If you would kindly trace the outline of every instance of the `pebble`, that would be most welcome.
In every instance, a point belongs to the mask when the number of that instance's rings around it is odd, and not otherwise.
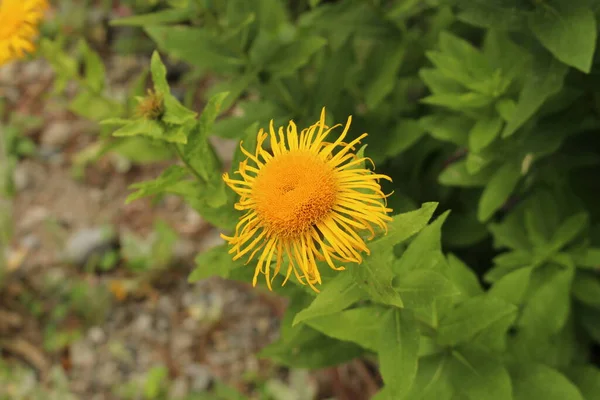
[[[25,164],[19,163],[16,167],[13,172],[13,180],[17,193],[27,189],[31,186],[32,183],[31,176]]]
[[[151,315],[147,314],[140,314],[135,320],[133,324],[133,329],[135,334],[140,334],[138,335],[145,336],[151,333],[152,326],[153,320]]]
[[[41,206],[34,206],[27,210],[27,211],[21,220],[18,224],[20,229],[27,231],[31,230],[33,228],[48,218],[50,215],[49,211],[45,208]]]
[[[112,249],[116,243],[117,238],[115,234],[111,229],[104,227],[95,227],[93,228],[84,228],[72,234],[67,241],[65,248],[64,255],[67,260],[77,265],[83,266],[93,254],[102,254]]]
[[[177,400],[178,399],[183,399],[187,396],[189,389],[187,381],[182,377],[178,377],[172,382],[171,387],[169,391],[169,399]]]
[[[192,390],[202,392],[206,390],[209,386],[212,379],[212,375],[209,368],[207,366],[200,364],[191,364],[187,366],[185,371],[187,376],[189,376],[191,380],[191,386]]]
[[[106,339],[106,335],[103,329],[97,326],[90,328],[88,332],[88,337],[93,343],[98,344],[103,343]]]
[[[50,123],[47,127],[41,134],[40,141],[42,145],[48,148],[61,148],[67,144],[72,137],[74,133],[73,124],[68,122],[59,120]]]
[[[96,354],[91,346],[84,340],[80,340],[72,344],[70,350],[71,357],[71,361],[75,367],[92,367],[95,363],[95,356]]]

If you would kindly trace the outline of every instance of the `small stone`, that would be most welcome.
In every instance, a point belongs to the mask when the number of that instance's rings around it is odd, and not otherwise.
[[[105,341],[106,337],[106,335],[102,328],[96,326],[89,329],[88,336],[91,341],[96,344],[99,344]]]
[[[188,333],[184,331],[177,331],[173,333],[172,339],[171,346],[174,353],[181,353],[185,352],[192,347],[193,343],[193,337]]]
[[[141,335],[145,335],[151,332],[153,321],[152,316],[148,314],[140,314],[136,319],[133,324],[133,329],[136,333]]]
[[[157,309],[158,311],[167,315],[171,315],[172,314],[176,311],[176,307],[173,301],[170,297],[166,296],[161,296],[158,301],[157,304]]]
[[[49,124],[47,128],[42,132],[41,136],[40,141],[42,145],[51,148],[61,148],[67,144],[73,135],[74,131],[73,126],[71,123],[63,121],[56,121]]]
[[[191,382],[191,386],[192,390],[202,392],[209,388],[212,378],[211,372],[207,366],[200,364],[191,364],[186,367],[186,375],[190,378]]]
[[[41,206],[37,206],[29,209],[27,211],[19,223],[20,228],[26,231],[30,230],[48,218],[50,214],[47,209]]]
[[[116,244],[116,238],[114,233],[111,229],[100,227],[82,229],[74,233],[68,240],[65,249],[64,256],[68,261],[81,266],[85,265],[92,255],[101,255],[113,249]]]
[[[21,246],[26,249],[31,250],[35,249],[39,247],[41,243],[41,241],[38,237],[33,234],[30,234],[23,237],[20,242]]]
[[[31,177],[25,165],[23,164],[18,164],[13,172],[13,180],[16,190],[20,192],[30,187],[32,182]]]
[[[95,354],[93,350],[89,345],[89,344],[82,340],[72,344],[70,350],[71,357],[71,361],[75,367],[92,367],[95,362]]]
[[[177,377],[172,383],[169,392],[169,399],[182,399],[186,397],[188,393],[188,385],[187,380],[181,377]]]

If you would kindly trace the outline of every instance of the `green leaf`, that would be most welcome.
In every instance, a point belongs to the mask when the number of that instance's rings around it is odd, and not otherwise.
[[[184,156],[187,161],[205,181],[216,180],[220,182],[220,167],[219,162],[213,149],[207,138],[211,133],[213,128],[214,122],[218,115],[222,104],[229,93],[225,92],[214,95],[208,101],[201,114],[195,129],[189,137],[189,141],[188,145],[184,147],[183,152]]]
[[[386,96],[391,93],[398,78],[397,74],[403,61],[406,51],[405,46],[395,41],[383,45],[387,51],[382,63],[377,66],[378,70],[372,72],[373,80],[368,84],[365,95],[365,101],[368,109],[372,110],[376,109]]]
[[[375,306],[354,308],[349,310],[336,312],[312,318],[306,321],[307,325],[333,338],[340,340],[353,342],[371,351],[378,351],[380,343],[379,334],[384,324],[384,318],[386,314],[386,308]]]
[[[485,295],[481,295],[467,300],[457,306],[441,319],[438,331],[438,343],[441,345],[455,345],[461,343],[465,343],[472,339],[476,334],[482,331],[500,319],[512,314],[516,314],[517,308],[513,305],[493,296]]]
[[[444,353],[423,357],[419,359],[417,376],[411,389],[405,399],[424,400],[450,400],[455,399],[454,394],[454,390],[450,381],[451,358],[445,351]],[[395,400],[391,395],[389,400]]]
[[[554,234],[551,240],[552,248],[553,250],[558,251],[574,240],[576,237],[580,235],[587,225],[589,219],[587,213],[582,212],[574,215],[565,220],[559,227]]]
[[[190,17],[190,11],[187,9],[177,9],[171,9],[161,10],[152,13],[139,15],[135,15],[128,17],[113,19],[109,22],[109,25],[114,26],[135,26],[158,25],[188,21]]]
[[[453,254],[448,254],[447,258],[448,260],[448,267],[445,273],[465,298],[477,296],[484,293],[476,273],[471,269],[461,260]]]
[[[245,263],[241,260],[233,261],[233,254],[228,253],[228,244],[222,244],[201,252],[198,255],[195,260],[196,267],[190,274],[188,277],[188,282],[192,283],[214,276],[219,276],[224,278],[228,278],[232,269],[243,267]]]
[[[514,400],[530,400],[534,399],[555,400],[584,400],[581,393],[574,384],[563,375],[554,369],[542,364],[523,364],[510,370],[514,389]]]
[[[466,187],[480,187],[484,186],[489,182],[491,177],[496,170],[490,167],[481,169],[480,171],[474,174],[468,172],[466,160],[460,160],[453,163],[446,167],[441,173],[438,178],[439,183],[447,186]]]
[[[401,214],[394,215],[393,220],[388,225],[388,231],[386,235],[381,236],[370,243],[369,247],[371,251],[376,252],[390,247],[400,243],[406,240],[424,228],[427,224],[437,207],[438,203],[432,202],[423,203],[420,209]]]
[[[600,369],[593,365],[589,364],[587,365],[580,365],[571,367],[566,370],[565,374],[579,389],[582,394],[584,399],[591,400],[597,398],[600,393]]]
[[[397,279],[398,283],[394,286],[396,290],[400,295],[406,309],[431,307],[435,301],[448,302],[452,303],[453,299],[460,295],[460,291],[455,287],[453,283],[440,273],[431,270],[421,269],[415,269],[402,276]]]
[[[596,43],[597,32],[596,19],[594,13],[590,8],[571,3],[567,4],[558,3],[559,7],[555,8],[551,2],[539,3],[529,19],[529,26],[534,34],[547,49],[559,60],[588,74],[591,69]]]
[[[324,38],[317,36],[307,36],[309,37],[299,38],[290,44],[284,47],[277,52],[277,57],[271,62],[267,63],[267,70],[271,72],[274,78],[278,78],[288,76],[294,73],[300,68],[308,63],[311,57],[328,43]]]
[[[187,126],[169,126],[158,121],[141,119],[128,121],[127,124],[113,132],[113,136],[118,137],[143,136],[166,141],[172,143],[187,143]],[[108,120],[112,122],[114,120]]]
[[[474,92],[468,92],[464,93],[453,93],[433,94],[422,99],[421,102],[433,105],[446,107],[455,111],[472,111],[472,109],[477,109],[485,107],[491,104],[494,100],[492,96]]]
[[[461,392],[470,400],[512,400],[512,386],[510,377],[508,372],[501,362],[493,356],[480,351],[469,348],[461,348],[452,352],[453,357],[449,368],[450,378],[457,391]]]
[[[238,55],[226,50],[225,46],[221,45],[216,37],[206,29],[192,27],[176,26],[145,26],[144,28],[147,33],[156,43],[158,48],[181,60],[200,68],[215,69],[223,68],[224,69],[241,66],[245,63]]]
[[[137,191],[129,195],[124,203],[128,204],[137,199],[148,196],[162,193],[172,186],[176,185],[188,176],[188,171],[184,168],[177,165],[173,165],[166,169],[162,173],[158,178],[154,180],[137,183],[131,185],[130,188],[137,189]]]
[[[578,267],[582,267],[588,269],[600,269],[600,248],[594,247],[589,247],[582,251],[572,254],[575,263]]]
[[[450,212],[449,210],[437,218],[434,222],[422,229],[411,243],[403,254],[400,260],[394,267],[395,273],[403,278],[406,273],[419,269],[429,269],[436,266],[440,260],[437,256],[441,254],[441,229],[443,224]]]
[[[369,294],[374,302],[390,305],[398,307],[403,307],[403,303],[400,296],[393,288],[392,283],[394,276],[392,269],[392,264],[394,259],[393,248],[389,247],[387,249],[379,250],[373,250],[370,256],[365,257],[361,265],[351,265],[350,272],[358,286]]]
[[[332,280],[326,283],[321,291],[313,301],[310,306],[298,313],[294,318],[293,325],[314,318],[328,315],[338,313],[364,297],[364,293],[354,281],[350,273],[344,272],[339,274]]]
[[[480,199],[478,209],[478,219],[482,222],[487,221],[507,200],[519,181],[521,174],[520,166],[518,163],[509,161],[499,168],[491,178],[488,184],[485,188]]]
[[[79,43],[83,55],[85,68],[85,80],[90,90],[99,96],[105,84],[105,67],[100,56],[96,52],[91,49],[85,40],[81,39]]]
[[[533,268],[531,267],[527,267],[525,268],[520,268],[505,275],[493,284],[492,288],[489,291],[490,296],[491,295],[518,306],[523,303],[527,289],[529,286],[530,279]]]
[[[167,74],[167,70],[162,61],[158,51],[154,51],[151,58],[151,72],[152,78],[154,85],[156,91],[164,95],[170,94],[170,89],[166,78]]]
[[[585,271],[579,271],[575,276],[572,287],[572,291],[575,298],[581,302],[594,308],[600,310],[600,281],[596,275],[596,274]]]
[[[472,121],[462,116],[446,115],[435,115],[429,115],[420,119],[419,122],[423,128],[433,137],[439,140],[453,143],[459,146],[467,146],[469,132],[473,125]]]
[[[471,151],[478,152],[488,146],[499,135],[503,125],[503,119],[495,114],[494,116],[484,117],[478,120],[471,130],[469,132],[469,147]]]
[[[516,107],[502,133],[502,137],[508,137],[515,133],[521,126],[526,123],[544,103],[550,97],[560,91],[563,85],[563,81],[568,69],[565,65],[556,60],[545,57],[536,57],[531,73],[527,74],[527,79],[519,97]]]
[[[240,144],[235,150],[231,165],[230,173],[232,174],[239,169],[240,163],[248,157],[242,152],[241,147],[242,146],[248,151],[252,153],[254,152],[257,146],[257,137],[259,129],[257,121],[246,129],[244,137],[240,142]]]
[[[418,353],[420,337],[417,321],[408,310],[389,310],[383,323],[379,324],[380,330],[378,358],[380,371],[386,388],[395,400],[405,399],[412,386],[417,374]]]

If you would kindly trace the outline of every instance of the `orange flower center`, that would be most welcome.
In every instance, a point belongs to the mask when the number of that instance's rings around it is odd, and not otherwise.
[[[264,224],[275,234],[286,237],[293,237],[305,232],[313,225],[324,218],[332,209],[335,204],[338,187],[333,168],[313,153],[306,151],[296,151],[275,157],[260,170],[253,187],[253,196],[256,202],[256,212]]]

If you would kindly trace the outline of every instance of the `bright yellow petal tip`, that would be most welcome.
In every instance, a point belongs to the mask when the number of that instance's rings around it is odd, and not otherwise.
[[[330,127],[325,126],[325,107],[319,121],[299,133],[294,122],[290,121],[285,132],[282,126],[276,131],[271,120],[269,133],[258,131],[256,151],[252,153],[241,147],[247,159],[241,162],[235,178],[224,173],[223,179],[240,197],[234,208],[245,211],[238,223],[232,237],[221,235],[231,245],[230,252],[237,259],[246,256],[248,263],[258,256],[253,282],[255,286],[259,274],[264,274],[269,288],[281,269],[285,255],[288,263],[285,284],[293,271],[298,281],[318,291],[315,285],[322,283],[316,261],[325,261],[334,270],[343,270],[344,266],[336,266],[334,261],[362,263],[362,253],[370,253],[359,232],[367,231],[374,237],[374,226],[386,229],[391,218],[378,179],[391,179],[385,175],[375,174],[363,167],[366,158],[359,158],[352,152],[367,133],[348,143],[343,142],[351,123],[351,116],[340,135],[332,142],[324,141],[340,124]],[[263,146],[267,138],[271,142],[269,151]],[[271,263],[276,263],[272,272]]]
[[[25,57],[26,54],[34,51],[35,47],[33,43],[38,33],[38,26],[49,6],[47,0],[0,0],[0,65]]]

